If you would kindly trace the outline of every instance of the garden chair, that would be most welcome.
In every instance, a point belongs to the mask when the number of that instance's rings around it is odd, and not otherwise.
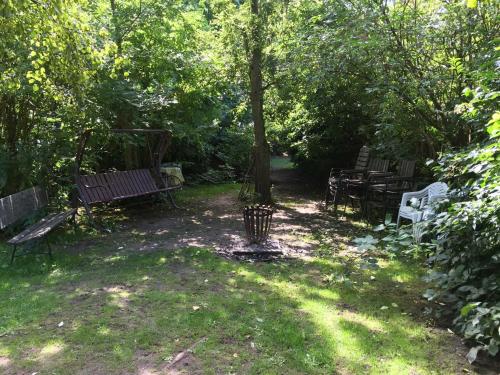
[[[382,175],[389,176],[388,170],[390,161],[385,159],[380,159],[374,158],[369,161],[367,169],[360,173],[360,171],[348,171],[343,173],[340,178],[340,190],[343,196],[344,204],[345,202],[344,211],[346,207],[348,198],[351,202],[351,204],[354,208],[354,201],[359,201],[362,212],[364,211],[363,201],[366,195],[366,189],[373,178]]]
[[[370,215],[371,208],[378,208],[383,210],[383,217],[384,219],[388,211],[392,212],[396,215],[401,200],[402,194],[412,189],[414,184],[415,160],[399,160],[396,174],[389,172],[375,173],[371,174],[370,178],[367,183],[365,202],[365,212],[368,219]]]
[[[415,241],[419,242],[422,233],[419,226],[416,224],[429,218],[433,215],[434,211],[432,203],[446,198],[448,190],[448,186],[442,182],[436,182],[419,191],[403,193],[397,220],[397,229],[399,229],[401,218],[411,220],[413,224]]]
[[[366,169],[368,165],[369,157],[369,149],[367,146],[363,146],[360,150],[356,161],[354,169],[331,168],[325,193],[325,208],[329,208],[328,207],[329,202],[335,202],[335,211],[337,204],[337,200],[339,196],[340,178],[343,174],[356,171],[359,173],[363,173]]]

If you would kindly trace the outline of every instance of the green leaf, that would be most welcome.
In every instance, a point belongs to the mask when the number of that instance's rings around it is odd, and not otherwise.
[[[491,119],[488,124],[487,131],[492,139],[500,136],[500,112],[496,112]]]
[[[460,310],[460,313],[463,318],[464,317],[468,315],[470,311],[474,309],[477,305],[478,307],[478,303],[471,303],[466,305]]]
[[[467,0],[467,7],[470,8],[477,8],[478,0]]]
[[[499,351],[499,347],[497,342],[496,342],[493,338],[488,346],[488,351],[491,356],[496,356],[496,355]]]

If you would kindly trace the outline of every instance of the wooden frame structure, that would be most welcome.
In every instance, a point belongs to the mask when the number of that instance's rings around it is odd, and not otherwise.
[[[111,129],[116,134],[124,133],[133,134],[153,135],[157,140],[156,146],[150,157],[150,168],[121,171],[114,171],[85,175],[81,174],[81,165],[84,155],[86,145],[91,134],[91,130],[86,130],[82,135],[80,139],[76,155],[75,178],[75,182],[78,193],[78,197],[75,205],[82,204],[92,222],[95,222],[91,210],[91,206],[100,203],[109,203],[115,201],[131,198],[159,193],[165,193],[173,206],[177,208],[170,191],[181,188],[178,186],[168,186],[168,180],[162,178],[160,168],[172,136],[171,132],[167,130],[147,129]]]

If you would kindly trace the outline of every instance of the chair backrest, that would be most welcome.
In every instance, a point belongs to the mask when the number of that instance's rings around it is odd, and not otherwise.
[[[425,196],[421,198],[420,208],[423,209],[429,206],[430,203],[437,201],[445,197],[448,191],[448,185],[442,182],[436,182],[429,185],[420,192],[426,193]],[[426,209],[430,212],[432,212],[432,209]]]
[[[366,169],[368,164],[369,158],[369,149],[367,146],[363,146],[360,150],[354,168],[355,169],[359,170]]]
[[[415,171],[416,161],[414,160],[400,160],[398,164],[397,172],[399,177],[414,177]]]
[[[433,183],[427,187],[429,197],[436,196],[441,196],[446,195],[448,191],[448,187],[446,183],[440,182],[436,182],[434,183]]]
[[[381,159],[373,158],[375,159],[370,159],[368,165],[367,169],[368,171],[387,172],[388,170],[390,161],[389,160]]]
[[[46,190],[39,186],[33,187],[0,199],[0,229],[4,229],[6,227],[30,216],[48,204],[48,196]]]

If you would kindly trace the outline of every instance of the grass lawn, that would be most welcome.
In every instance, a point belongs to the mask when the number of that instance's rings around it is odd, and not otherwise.
[[[293,162],[291,162],[290,158],[282,156],[273,156],[271,159],[271,169],[291,169],[295,168]]]
[[[37,372],[41,374],[151,374],[162,373],[223,374],[458,374],[463,368],[446,332],[431,329],[419,318],[422,269],[417,264],[381,258],[378,270],[360,270],[357,259],[327,253],[324,248],[316,256],[270,263],[247,263],[222,258],[208,248],[188,248],[177,250],[162,248],[142,253],[127,251],[127,242],[118,246],[113,237],[86,233],[73,236],[70,229],[66,235],[60,235],[54,262],[50,265],[41,257],[18,258],[13,268],[5,266],[8,256],[6,246],[0,249],[0,372],[19,374]],[[186,364],[171,372],[173,358],[189,347],[193,351],[186,356]],[[195,190],[184,193],[183,201],[195,200],[201,195]],[[228,190],[236,192],[237,185],[214,188],[216,195]],[[350,283],[337,281],[332,275],[349,274]],[[82,252],[82,244],[90,241]]]

